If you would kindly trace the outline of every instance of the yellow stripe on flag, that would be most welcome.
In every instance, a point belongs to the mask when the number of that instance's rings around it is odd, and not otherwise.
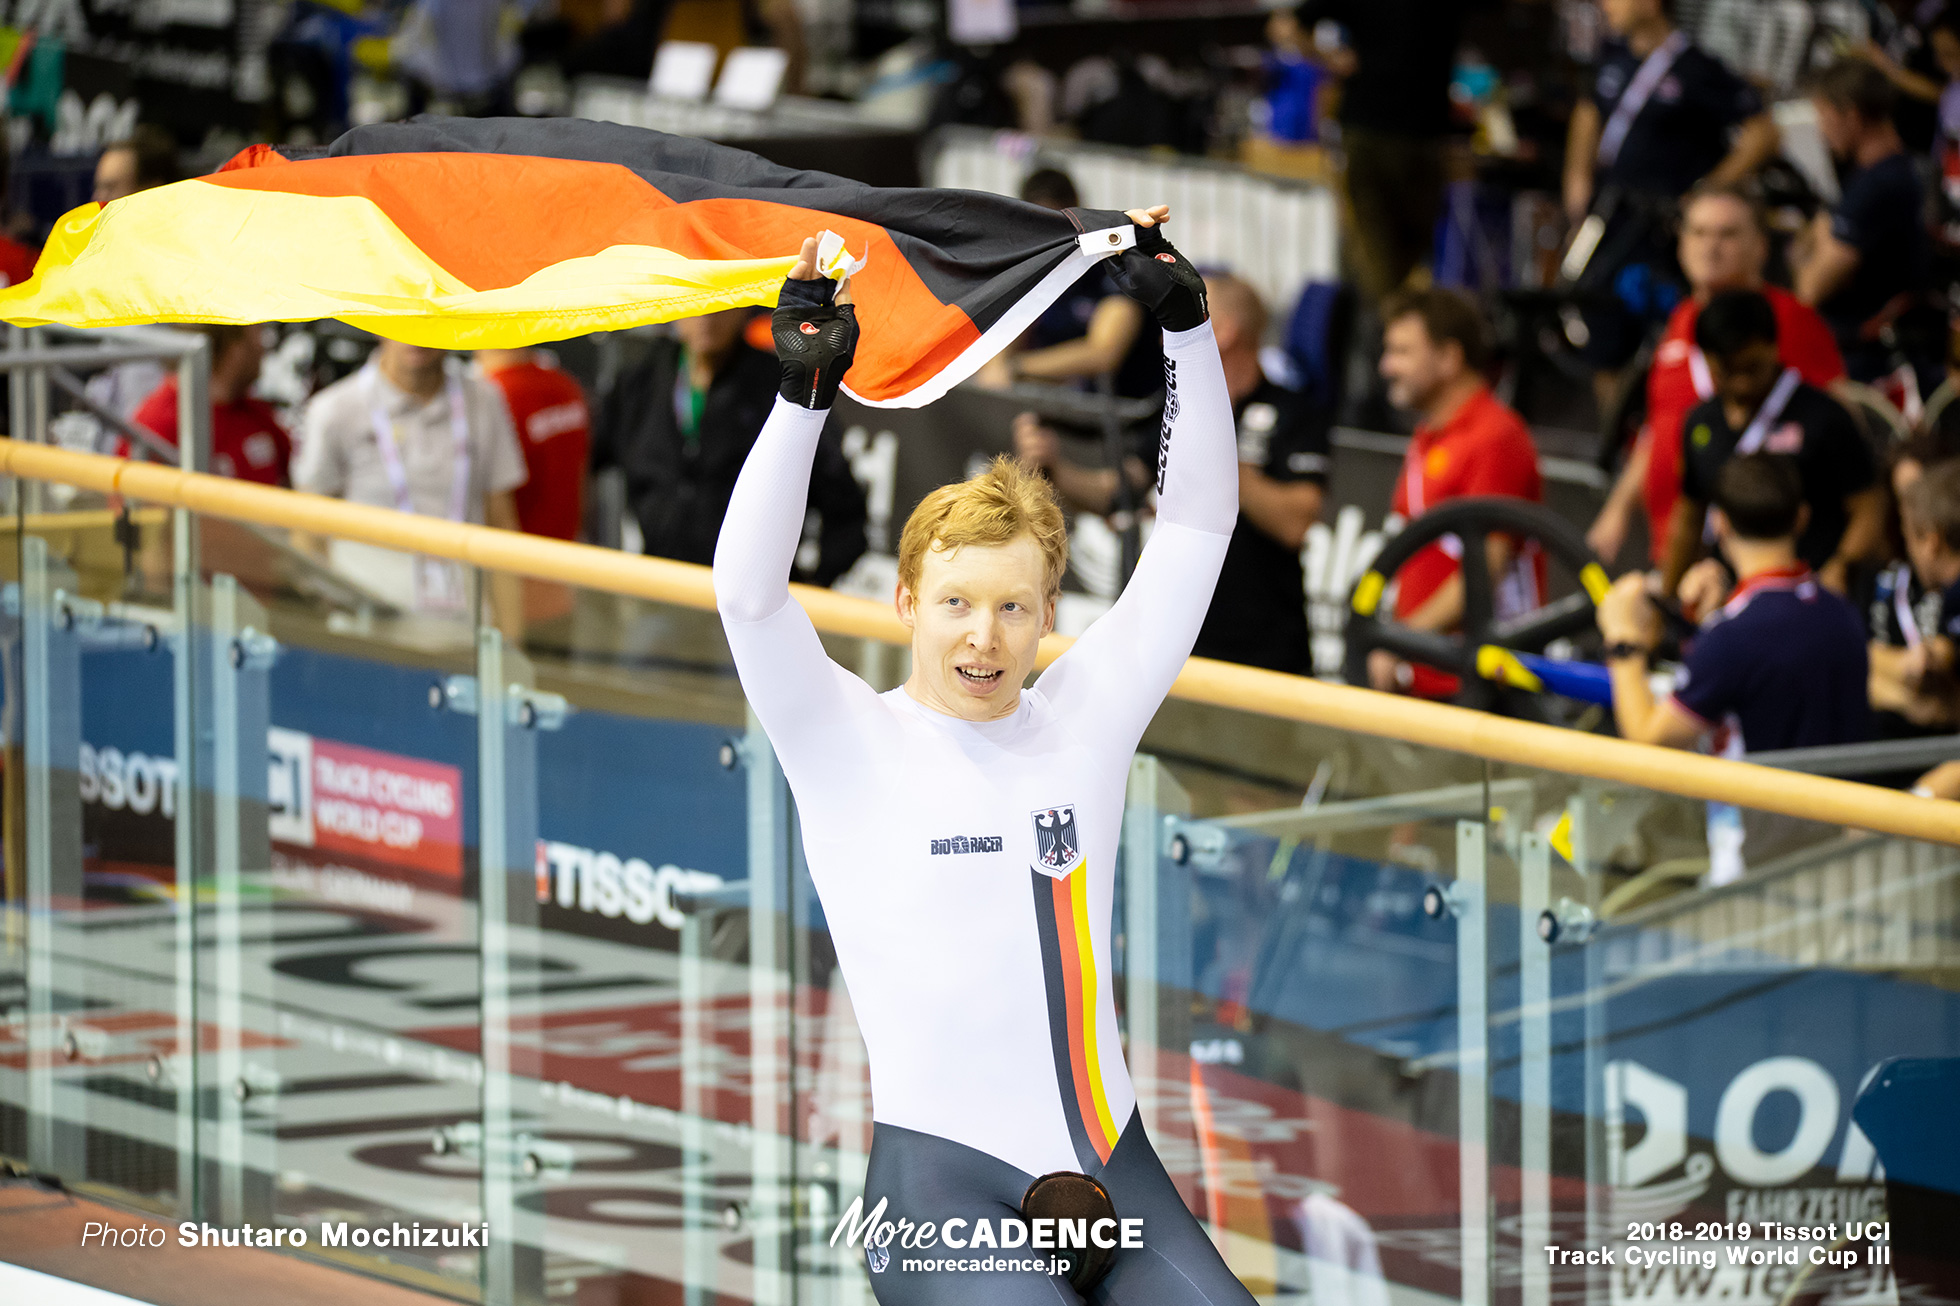
[[[1088,917],[1086,898],[1088,869],[1085,863],[1071,877],[1071,904],[1079,955],[1075,962],[1080,966],[1083,1013],[1083,1027],[1080,1033],[1085,1045],[1085,1062],[1092,1098],[1106,1143],[1104,1152],[1113,1149],[1119,1137],[1103,1088],[1099,1062],[1099,1042],[1097,1024],[1098,999],[1092,938]]]
[[[106,206],[84,205],[59,220],[30,280],[0,291],[0,319],[19,325],[113,326],[160,322],[248,323],[336,318],[383,337],[445,349],[512,348],[749,305],[773,305],[794,258],[701,260],[651,246],[619,245],[543,268],[516,285],[479,292],[428,258],[370,199],[252,190],[190,181],[137,193]]]

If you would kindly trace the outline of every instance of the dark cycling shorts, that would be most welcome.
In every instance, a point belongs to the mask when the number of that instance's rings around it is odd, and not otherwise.
[[[1110,1269],[1085,1299],[1060,1277],[1037,1268],[993,1269],[946,1267],[944,1261],[1045,1260],[1055,1253],[1031,1248],[903,1248],[895,1240],[885,1247],[865,1249],[873,1292],[880,1306],[1080,1306],[1085,1300],[1095,1306],[1254,1306],[1256,1300],[1236,1279],[1180,1197],[1145,1135],[1139,1115],[1133,1112],[1108,1161],[1094,1176],[1108,1191],[1118,1219],[1141,1219],[1141,1247],[1117,1249]],[[882,1198],[888,1203],[884,1220],[942,1225],[953,1218],[969,1221],[962,1235],[971,1238],[973,1221],[988,1220],[994,1227],[1019,1217],[1020,1202],[1035,1177],[995,1157],[955,1142],[881,1122],[875,1125],[864,1198],[866,1212]]]

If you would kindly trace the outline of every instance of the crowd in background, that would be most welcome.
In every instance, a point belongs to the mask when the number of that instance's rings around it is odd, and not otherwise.
[[[1288,673],[1312,672],[1302,547],[1327,510],[1341,424],[1409,434],[1390,498],[1369,510],[1406,523],[1464,497],[1545,498],[1538,433],[1589,427],[1612,487],[1585,537],[1603,561],[1636,566],[1600,603],[1596,657],[1612,678],[1617,727],[1630,737],[1743,752],[1951,729],[1960,721],[1960,409],[1952,407],[1949,188],[1960,190],[1960,6],[1882,4],[1862,42],[1816,42],[1784,87],[1702,48],[1671,0],[1445,5],[1412,0],[1314,0],[1267,18],[1236,144],[1258,139],[1268,167],[1322,168],[1343,197],[1344,301],[1354,316],[1328,364],[1346,383],[1305,391],[1271,367],[1271,342],[1296,306],[1266,303],[1233,267],[1207,269],[1214,320],[1239,429],[1241,516],[1198,653]],[[593,393],[547,350],[485,351],[470,359],[388,342],[284,416],[256,393],[268,332],[211,327],[212,471],[351,500],[573,540],[587,533],[589,485],[606,472],[624,486],[624,548],[705,564],[731,489],[773,399],[776,369],[762,317],[739,309],[673,324]],[[983,388],[1056,385],[1133,403],[1161,402],[1162,357],[1139,307],[1091,272],[974,381]],[[976,97],[965,116],[1111,139],[1184,120],[1165,106],[1201,92],[1152,62],[1116,59],[1108,96],[1079,68],[1042,93],[1038,69],[967,53],[953,82],[992,79],[1015,94]],[[1457,633],[1479,603],[1503,622],[1547,602],[1548,560],[1528,533],[1489,532],[1473,596],[1455,535],[1428,544],[1394,576],[1384,613],[1424,636]],[[1075,515],[1148,530],[1155,418],[1132,423],[1112,456],[1086,457],[1067,431],[1030,411],[1013,421],[1011,445]],[[818,454],[799,578],[825,586],[850,573],[867,549],[867,499],[834,428]],[[1491,186],[1546,196],[1554,269],[1536,286],[1451,257]],[[129,363],[91,380],[105,448],[164,456],[178,442],[176,383],[150,365]],[[301,542],[320,559],[406,611],[460,613],[468,599],[455,568],[340,542]],[[446,108],[510,110],[521,60],[500,54],[458,74],[451,10],[423,4],[434,37],[410,77]],[[99,153],[93,197],[104,204],[187,172],[169,132],[144,124]],[[553,45],[534,23],[525,41],[569,69],[597,59],[594,34],[701,18],[638,3],[559,18]],[[1447,699],[1462,687],[1453,673],[1378,648],[1365,661],[1374,688]],[[501,582],[489,598],[499,624],[517,638],[563,616],[568,598]],[[1033,153],[1021,197],[1058,210],[1078,203],[1074,180]],[[1497,68],[1473,42],[1522,31],[1546,44]],[[1218,150],[1223,83],[1210,85],[1211,135],[1141,143]],[[1661,660],[1682,666],[1672,696],[1653,697],[1648,674]],[[763,7],[748,26],[790,32],[795,6]],[[0,274],[25,277],[32,250],[0,243]],[[1532,370],[1584,380],[1554,403]],[[1960,775],[1940,771],[1924,783],[1960,797]],[[1808,141],[1826,166],[1800,167]],[[657,36],[629,44],[650,61]]]

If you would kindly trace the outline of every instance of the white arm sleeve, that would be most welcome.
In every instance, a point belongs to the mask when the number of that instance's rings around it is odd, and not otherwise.
[[[825,765],[833,765],[854,732],[851,720],[878,706],[872,688],[829,659],[803,607],[792,601],[787,583],[805,520],[812,464],[828,411],[800,409],[779,397],[737,479],[717,542],[712,574],[717,603],[743,690],[793,783],[815,784]]]
[[[1157,524],[1132,576],[1115,605],[1045,672],[1039,683],[1045,695],[1083,741],[1131,752],[1181,669],[1203,623],[1238,515],[1238,470],[1233,412],[1210,322],[1188,332],[1164,333],[1167,389],[1159,456]]]

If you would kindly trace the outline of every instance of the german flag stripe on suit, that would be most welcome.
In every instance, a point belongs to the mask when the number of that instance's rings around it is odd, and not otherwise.
[[[299,321],[335,318],[382,336],[442,348],[517,347],[747,305],[772,305],[803,238],[829,228],[867,264],[854,280],[863,336],[845,387],[868,404],[911,407],[930,402],[1006,346],[1094,262],[1076,237],[1126,224],[1121,214],[1082,210],[1062,214],[1001,196],[967,191],[872,188],[826,174],[789,170],[738,149],[637,128],[568,119],[423,119],[354,129],[322,150],[248,149],[215,174],[72,210],[56,226],[31,280],[0,292],[0,319],[20,325]]]
[[[1107,1101],[1101,1068],[1097,1024],[1098,1007],[1097,974],[1087,910],[1087,867],[1081,866],[1059,879],[1031,869],[1057,1074],[1071,1138],[1084,1173],[1095,1174],[1108,1161],[1121,1134]]]

